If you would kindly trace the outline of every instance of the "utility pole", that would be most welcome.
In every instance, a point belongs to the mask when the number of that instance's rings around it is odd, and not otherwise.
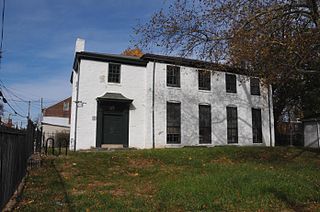
[[[32,118],[30,116],[31,108],[31,101],[28,101],[28,114],[27,118],[28,120]]]
[[[43,99],[41,96],[40,103],[40,111],[41,109],[40,113],[42,117],[43,115]]]

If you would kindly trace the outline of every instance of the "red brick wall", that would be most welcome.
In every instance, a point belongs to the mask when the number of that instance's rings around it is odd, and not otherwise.
[[[43,116],[63,117],[71,119],[70,118],[71,112],[71,97],[68,98],[56,104],[44,109],[43,112]],[[69,103],[68,110],[64,110],[64,105]]]

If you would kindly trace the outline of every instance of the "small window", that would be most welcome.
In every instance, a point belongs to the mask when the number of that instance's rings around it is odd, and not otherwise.
[[[253,139],[253,143],[262,143],[262,126],[261,113],[261,109],[256,109],[252,108],[252,125]]]
[[[108,82],[116,83],[120,83],[120,69],[121,65],[119,64],[115,64],[109,63],[108,80]]]
[[[63,102],[63,111],[69,111],[69,102]]]
[[[260,95],[260,82],[259,78],[250,78],[250,85],[251,95]]]
[[[181,104],[179,103],[169,103],[168,101],[167,106],[167,143],[170,144],[180,144],[181,142]]]
[[[167,86],[174,87],[180,87],[180,67],[176,66],[172,66],[168,65],[167,68]]]
[[[226,83],[226,92],[229,93],[235,93],[237,92],[236,87],[236,75],[232,74],[227,74],[225,75]]]
[[[211,106],[205,105],[199,105],[199,143],[202,144],[210,144],[211,142]]]
[[[198,82],[199,90],[210,90],[211,88],[211,72],[207,70],[198,70]]]
[[[238,125],[237,108],[235,107],[227,107],[227,141],[229,144],[232,143],[238,143]]]

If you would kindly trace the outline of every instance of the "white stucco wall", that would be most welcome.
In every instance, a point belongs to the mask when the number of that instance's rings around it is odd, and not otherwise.
[[[304,122],[304,145],[305,147],[318,148],[320,147],[320,123],[316,121],[307,121],[309,122]]]
[[[42,123],[47,124],[67,127],[70,127],[69,120],[69,118],[60,117],[44,116],[42,119]]]
[[[236,106],[238,111],[238,145],[270,145],[270,133],[269,122],[270,120],[273,127],[273,116],[269,121],[268,97],[268,89],[264,87],[261,88],[261,96],[254,96],[250,94],[250,82],[248,77],[237,75],[237,93],[226,93],[225,86],[225,72],[213,72],[211,78],[211,91],[198,90],[198,72],[196,68],[184,67],[180,67],[181,76],[180,80],[181,84],[180,88],[166,86],[166,68],[167,64],[160,63],[156,63],[155,110],[155,139],[156,147],[169,147],[191,145],[204,145],[199,143],[199,113],[198,109],[200,104],[211,105],[212,125],[212,145],[227,145],[227,131],[226,106]],[[166,144],[166,102],[181,102],[181,144]],[[252,131],[251,124],[252,120],[251,111],[252,108],[260,108],[262,115],[262,124],[263,144],[253,144],[252,139]],[[148,66],[147,73],[152,73],[152,66]]]
[[[146,94],[145,87],[145,67],[121,65],[121,80],[120,84],[116,83],[107,83],[108,75],[108,63],[95,61],[81,60],[79,71],[80,73],[80,81],[78,101],[82,101],[82,107],[79,103],[77,119],[78,120],[77,129],[76,149],[87,149],[96,146],[96,129],[97,103],[96,98],[102,96],[107,92],[120,93],[126,97],[133,100],[129,112],[129,147],[145,148],[145,124],[145,103]],[[72,132],[75,133],[71,129],[71,138],[73,138]]]
[[[156,63],[155,70],[155,115],[154,126],[155,146],[159,148],[168,147],[199,145],[199,131],[198,110],[199,104],[207,104],[211,105],[212,119],[212,146],[219,145],[227,145],[227,133],[226,106],[236,106],[238,111],[238,121],[239,143],[236,145],[261,145],[265,146],[274,145],[273,115],[271,111],[271,119],[269,119],[268,96],[268,88],[261,88],[261,96],[252,96],[250,93],[250,82],[248,77],[237,75],[237,94],[226,93],[225,86],[225,72],[213,72],[211,78],[211,91],[202,91],[198,89],[198,73],[196,68],[185,67],[181,67],[181,88],[166,87],[166,64],[162,63]],[[78,100],[83,102],[84,104],[78,107],[77,142],[77,149],[87,149],[96,146],[96,126],[97,104],[96,98],[101,96],[108,92],[115,92],[120,93],[126,97],[134,100],[129,111],[129,147],[142,148],[152,148],[152,108],[153,72],[154,62],[149,62],[146,67],[133,66],[121,64],[121,83],[108,83],[108,62],[103,62],[91,61],[82,59],[79,66],[80,79],[79,94]],[[170,145],[166,144],[166,106],[168,101],[177,102],[181,102],[181,144],[177,145]],[[260,108],[262,113],[262,124],[263,144],[252,144],[251,111],[252,108]],[[75,116],[76,83],[78,75],[74,71],[73,80],[72,111],[71,118],[71,129],[70,133],[71,145],[74,138]]]
[[[72,75],[72,91],[71,104],[71,108],[70,125],[70,149],[74,150],[75,140],[75,129],[77,124],[76,123],[76,103],[75,103],[77,99],[77,89],[78,77],[78,73],[73,70]]]

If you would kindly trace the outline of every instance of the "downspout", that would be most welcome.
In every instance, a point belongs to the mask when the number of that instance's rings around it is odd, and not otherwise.
[[[318,143],[318,147],[320,147],[320,140],[319,129],[320,125],[319,127],[319,122],[316,118],[317,130],[317,137]]]
[[[271,111],[272,113],[271,108],[271,85],[269,85],[268,88],[268,102],[269,118],[269,126],[270,142],[270,146],[273,146],[272,141],[273,137],[272,139],[273,136],[272,135],[272,130],[271,115]]]
[[[157,62],[153,61],[153,71],[152,88],[153,88],[152,91],[152,146],[154,150],[155,146],[155,108],[154,110],[155,106],[154,107],[155,103],[155,73],[156,63]]]
[[[80,64],[80,60],[78,63],[78,69],[77,82],[76,87],[77,85],[76,94],[76,101],[74,101],[76,105],[75,106],[75,123],[74,138],[74,151],[76,151],[77,135],[77,118],[78,110],[78,106],[79,88],[80,72],[80,67],[79,69]]]

